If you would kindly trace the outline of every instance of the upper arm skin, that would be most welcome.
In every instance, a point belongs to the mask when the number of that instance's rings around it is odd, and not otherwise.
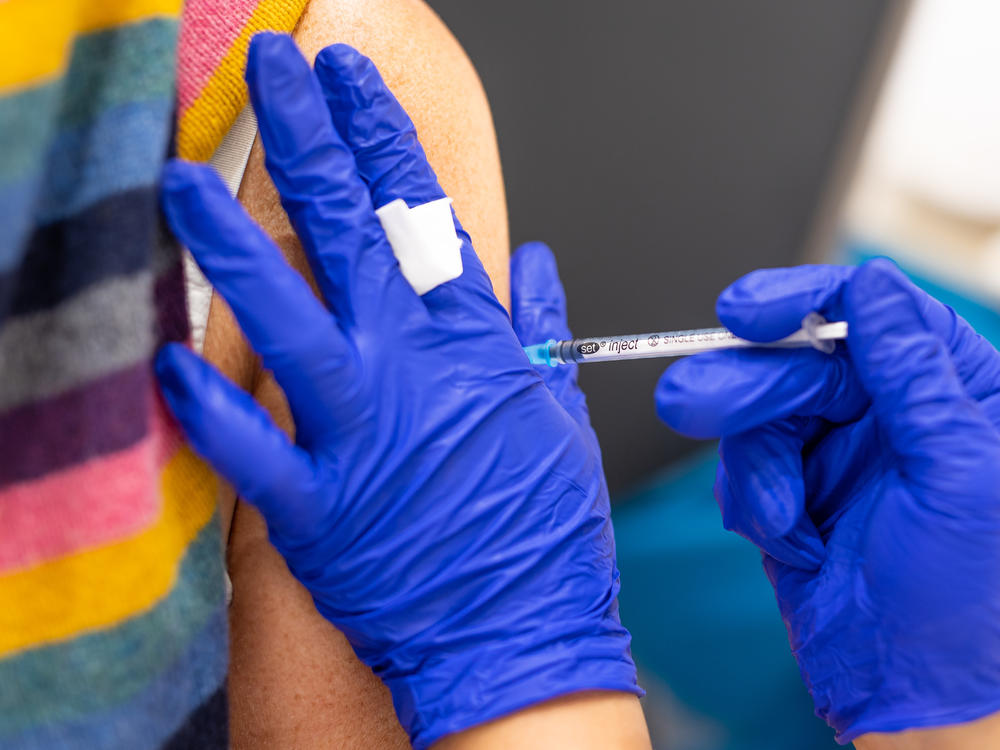
[[[317,613],[308,593],[294,578],[267,539],[265,524],[253,507],[241,502],[233,513],[231,492],[220,510],[229,537],[228,563],[235,593],[230,611],[231,659],[229,684],[232,743],[233,748],[400,748],[410,746],[395,717],[387,689],[356,658],[345,639]],[[413,119],[425,151],[492,280],[499,300],[509,307],[507,215],[498,153],[490,112],[478,77],[459,45],[436,16],[419,0],[312,0],[293,36],[309,61],[329,43],[348,43],[373,59],[388,84]],[[281,391],[258,364],[224,302],[213,297],[204,350],[205,357],[255,397],[289,433],[294,428]],[[255,145],[239,193],[240,201],[279,245],[290,263],[309,277],[308,266],[264,167],[259,140]]]

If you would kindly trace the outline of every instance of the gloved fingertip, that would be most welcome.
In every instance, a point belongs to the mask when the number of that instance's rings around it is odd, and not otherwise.
[[[319,128],[323,127],[324,117],[319,117],[317,103],[320,98],[319,86],[312,69],[290,36],[286,34],[265,33],[254,36],[248,56],[245,76],[249,97],[257,117],[258,128],[269,163],[276,159],[279,163],[300,159],[305,149],[303,142]]]
[[[155,374],[162,385],[170,387],[172,389],[176,387],[176,375],[174,370],[175,348],[182,345],[173,342],[165,344],[156,353],[153,364]]]
[[[755,341],[772,341],[788,336],[800,328],[803,318],[810,312],[830,312],[830,308],[836,308],[841,288],[855,269],[849,267],[826,265],[805,265],[789,268],[761,269],[750,273],[737,280],[721,293],[716,303],[716,313],[721,323],[738,336]]]
[[[773,293],[775,269],[764,269],[749,273],[734,282],[721,292],[716,303],[716,314],[721,324],[739,336],[753,340],[767,341],[780,338],[792,332],[795,328],[785,331],[789,324],[783,319],[773,320],[773,310],[769,309],[770,297]]]
[[[321,86],[326,92],[339,127],[347,129],[353,120],[344,118],[341,112],[346,109],[352,113],[376,107],[380,116],[400,121],[397,125],[405,126],[401,109],[395,103],[373,61],[351,46],[344,44],[335,44],[323,49],[317,56],[314,67]]]
[[[528,241],[520,245],[515,251],[512,257],[512,265],[533,268],[537,266],[544,266],[550,269],[555,269],[556,265],[554,254],[547,244],[540,241]]]
[[[845,289],[849,327],[848,342],[862,378],[872,385],[871,377],[881,381],[887,373],[895,372],[891,365],[921,341],[936,340],[923,317],[916,296],[917,290],[898,267],[888,259],[878,258],[861,265]]]
[[[522,244],[513,254],[511,260],[511,268],[512,290],[516,290],[520,298],[556,297],[562,299],[564,295],[555,257],[550,248],[544,243],[535,241]]]
[[[184,404],[193,396],[192,379],[196,376],[197,356],[184,345],[179,343],[168,343],[159,350],[154,359],[154,371],[161,390],[177,419],[183,419]]]
[[[158,376],[166,376],[172,374],[188,375],[194,372],[203,360],[185,344],[178,342],[170,342],[163,345],[156,354],[154,361],[154,370]]]
[[[794,531],[784,536],[766,540],[761,543],[761,549],[767,555],[787,565],[800,570],[809,571],[815,571],[821,569],[825,556],[825,549],[818,535],[811,535]]]
[[[211,166],[174,159],[164,165],[161,179],[160,204],[169,225],[179,240],[191,249],[197,259],[199,248],[216,230],[223,218],[230,215],[234,200],[219,176]]]
[[[766,502],[761,502],[759,506],[762,512],[761,525],[763,532],[770,537],[780,537],[790,533],[802,518],[804,503],[803,496],[804,490],[801,479],[774,475],[760,478],[764,480],[761,484],[769,484],[769,487],[761,487],[761,492],[766,492]]]
[[[191,170],[192,163],[178,158],[173,158],[166,161],[162,168],[160,183],[162,191],[173,192],[184,189],[190,182],[189,174]]]
[[[730,322],[738,324],[747,314],[755,311],[760,306],[760,301],[756,298],[756,294],[749,288],[748,277],[742,277],[725,288],[720,294],[716,303],[716,313],[722,323],[728,327]]]
[[[549,256],[554,263],[554,256],[551,249],[547,243],[539,240],[530,240],[520,244],[514,254],[523,252],[527,255],[536,253]]]
[[[250,40],[248,54],[252,52],[256,54],[266,50],[270,47],[278,46],[290,42],[294,45],[294,42],[289,34],[270,30],[263,30],[253,34]]]
[[[858,272],[862,269],[867,269],[867,271],[877,271],[887,273],[895,276],[900,279],[907,279],[898,263],[889,256],[880,255],[870,259],[858,266]]]
[[[279,75],[296,65],[296,58],[304,61],[291,35],[269,31],[260,31],[251,38],[248,48],[245,76],[248,83],[261,80],[261,75],[265,73],[270,74],[275,73]]]
[[[654,395],[657,414],[668,426],[674,427],[678,420],[676,411],[683,403],[683,378],[678,378],[675,368],[683,363],[679,362],[668,367],[658,380]]]
[[[712,403],[699,398],[687,385],[698,377],[693,368],[700,369],[697,362],[698,357],[691,357],[671,365],[658,380],[654,396],[657,414],[661,420],[674,430],[683,435],[698,439],[706,439],[719,437],[721,420],[712,407]]]
[[[332,83],[344,76],[350,76],[351,70],[359,66],[373,64],[370,59],[351,46],[343,43],[335,43],[324,48],[317,55],[314,66],[318,74],[327,76],[328,80]]]
[[[859,266],[847,287],[847,299],[854,305],[863,305],[868,302],[877,301],[880,295],[890,294],[897,295],[902,294],[908,297],[912,297],[912,284],[907,278],[898,265],[889,258],[879,257],[871,260]]]
[[[164,164],[161,175],[161,191],[165,199],[172,201],[196,197],[189,194],[193,192],[205,192],[216,194],[222,193],[229,197],[228,191],[217,172],[210,165],[177,159],[171,159]]]
[[[524,345],[534,344],[551,339],[566,339],[571,337],[567,321],[566,298],[559,276],[555,258],[548,246],[540,242],[532,242],[522,245],[511,257],[511,301],[512,321],[516,332]]]
[[[321,51],[315,61],[316,78],[338,135],[354,154],[358,171],[369,187],[373,203],[379,208],[401,197],[412,207],[440,199],[444,194],[420,144],[412,120],[389,89],[372,60],[347,45],[336,44]],[[478,259],[466,266],[466,275],[471,277],[470,268],[478,264]]]
[[[796,566],[808,570],[818,570],[823,564],[826,554],[825,546],[814,528],[807,531],[794,532],[789,536],[793,543],[801,552],[801,561],[804,565]],[[811,527],[811,522],[807,520]]]
[[[802,586],[815,576],[816,568],[804,568],[798,565],[791,565],[773,556],[762,550],[762,564],[765,574],[776,593],[779,607],[783,617],[787,616],[787,610],[792,603],[787,595],[788,589]]]

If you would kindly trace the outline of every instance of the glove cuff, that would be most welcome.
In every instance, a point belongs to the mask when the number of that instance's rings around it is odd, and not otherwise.
[[[939,708],[935,709],[929,708],[924,712],[874,717],[867,717],[842,731],[838,731],[835,738],[838,744],[845,745],[851,743],[859,737],[872,732],[887,733],[937,728],[966,723],[981,719],[1000,711],[1000,696],[995,701],[947,709]]]
[[[590,690],[603,690],[645,695],[637,683],[636,669],[630,653],[628,632],[620,625],[612,629],[561,642],[551,642],[543,646],[525,648],[509,641],[477,646],[467,651],[443,651],[423,662],[416,671],[406,675],[381,674],[392,694],[397,714],[417,750],[425,749],[443,737],[563,695]]]
[[[884,663],[875,671],[870,664],[851,663],[848,656],[831,645],[821,655],[813,648],[805,649],[813,658],[807,662],[797,653],[801,669],[816,707],[816,714],[836,730],[836,742],[846,745],[860,736],[872,732],[882,733],[939,727],[969,722],[1000,711],[1000,694],[996,691],[1000,681],[1000,660],[990,657],[986,649],[978,660],[971,653],[959,659],[949,650],[936,659],[929,654],[910,653],[906,660],[883,653]],[[984,641],[970,635],[969,640],[979,649]],[[826,679],[809,679],[816,674],[827,675]]]

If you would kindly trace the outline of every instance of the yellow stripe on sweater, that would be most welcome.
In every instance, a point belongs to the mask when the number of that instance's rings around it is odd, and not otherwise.
[[[187,547],[213,516],[216,498],[214,475],[185,445],[170,459],[160,475],[164,509],[154,525],[132,538],[50,562],[0,579],[0,657],[17,650],[72,637],[84,631],[110,627],[149,608],[166,595],[174,585],[180,561]]]
[[[153,17],[179,15],[184,0],[4,0],[0,5],[0,93],[9,88],[22,87],[58,76],[64,71],[71,49],[71,42],[77,34],[89,33]]]
[[[210,158],[242,109],[247,105],[248,97],[243,75],[245,67],[249,40],[255,34],[261,31],[289,32],[293,30],[308,0],[261,0],[213,74],[191,106],[181,114],[178,124],[177,145],[179,156],[188,160],[204,161]]]

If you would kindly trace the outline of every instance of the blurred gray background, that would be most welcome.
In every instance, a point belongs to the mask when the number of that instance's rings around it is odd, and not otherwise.
[[[818,213],[890,4],[885,0],[753,0],[508,0],[499,4],[466,0],[428,0],[465,47],[482,78],[493,109],[507,186],[513,244],[541,238],[556,251],[567,292],[571,327],[580,336],[713,326],[715,297],[731,281],[751,269],[800,261],[817,222]],[[665,361],[589,365],[580,369],[613,493],[691,450],[694,444],[672,433],[655,418],[652,393]]]

